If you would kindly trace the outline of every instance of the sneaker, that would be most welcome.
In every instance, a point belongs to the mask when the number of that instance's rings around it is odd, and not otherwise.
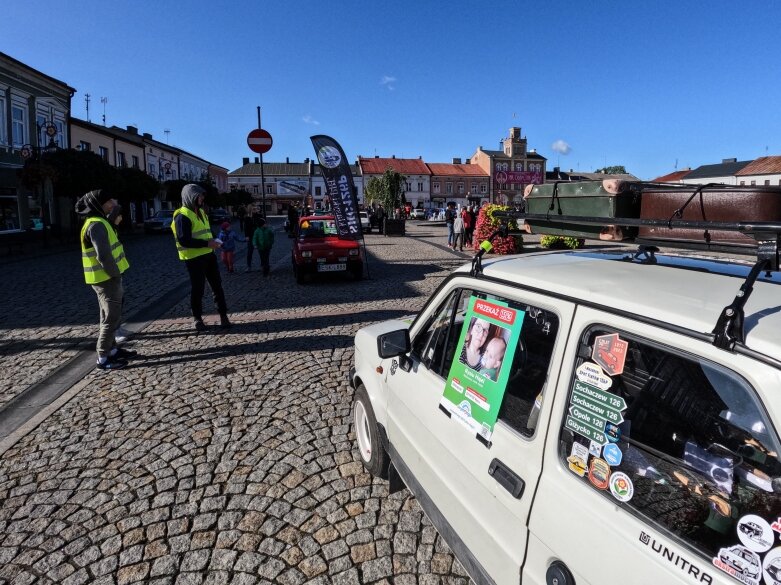
[[[115,343],[120,344],[125,343],[129,338],[132,334],[130,332],[120,327],[115,332]]]
[[[205,324],[202,319],[196,319],[194,322],[194,326],[196,331],[200,332],[205,331],[207,330],[207,326]]]
[[[124,360],[137,357],[139,352],[122,348],[117,348],[116,352],[112,355],[111,355],[110,359],[122,359]]]
[[[231,327],[231,323],[226,315],[222,315],[220,319],[220,327],[224,329],[227,329]]]
[[[99,360],[96,365],[96,368],[104,371],[117,370],[125,368],[128,364],[127,360],[114,358],[109,358],[105,362],[101,363]]]

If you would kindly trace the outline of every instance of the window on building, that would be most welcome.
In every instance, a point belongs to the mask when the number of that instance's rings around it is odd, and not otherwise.
[[[745,184],[745,181],[740,181],[739,185],[740,184],[742,186],[746,185]]]
[[[108,150],[106,147],[100,146],[99,149],[99,156],[104,159],[104,161],[108,162]]]
[[[619,335],[626,345],[623,373],[612,376],[610,389],[602,389],[573,380],[568,409],[594,413],[589,406],[598,401],[605,407],[592,420],[604,430],[587,439],[593,425],[564,415],[558,451],[566,466],[600,471],[570,474],[570,480],[580,481],[615,502],[618,497],[622,508],[665,528],[713,563],[726,560],[719,552],[735,545],[735,534],[749,533],[753,525],[740,520],[754,514],[772,523],[778,517],[774,478],[781,477],[781,442],[749,382],[725,367],[655,343],[601,327],[594,327],[585,334],[582,355],[591,355],[599,337]],[[593,437],[604,444],[601,457],[592,455]]]
[[[433,193],[438,194],[440,193],[440,184],[438,181],[434,181],[436,182],[433,182]]]
[[[259,193],[259,189],[258,185],[253,185],[252,189],[255,194]]]
[[[487,192],[487,185],[484,183],[483,182],[480,186],[480,193],[482,194],[486,194]]]
[[[516,162],[515,165],[515,171],[523,171],[523,163],[521,162]]]
[[[406,181],[405,184],[406,191],[408,191],[408,192],[412,190],[412,184],[410,181]]]
[[[423,182],[418,182],[417,185],[418,189],[416,189],[420,192],[423,192]]]
[[[14,197],[0,197],[0,231],[20,230],[19,206],[17,197],[13,196]]]
[[[14,147],[20,147],[27,143],[28,139],[27,106],[17,103],[12,103],[11,113],[12,115],[12,142]]]
[[[49,138],[47,134],[47,117],[43,113],[39,112],[36,115],[36,124],[38,131],[38,141],[37,146],[46,146],[49,142]]]
[[[767,186],[771,185],[770,184],[770,180],[765,180],[764,184]]]
[[[452,194],[453,190],[453,186],[451,182],[448,182],[446,185],[446,193],[448,194]]]
[[[8,140],[6,132],[7,121],[6,106],[6,101],[4,97],[0,96],[0,144],[8,144]]]
[[[90,152],[91,150],[91,144],[88,142],[84,141],[80,141],[78,148],[78,150],[85,152]]]
[[[60,119],[55,119],[54,123],[57,130],[55,140],[57,144],[60,148],[64,148],[68,146],[66,139],[65,132],[65,124],[64,120]]]
[[[320,186],[316,186],[315,189],[315,195],[319,197],[320,196],[322,195],[322,189]]]
[[[464,184],[463,182],[459,182],[457,185],[457,190],[458,194],[463,194],[464,192]]]
[[[138,169],[139,167],[139,157],[135,155],[132,155],[132,167]]]
[[[149,169],[149,174],[153,176],[157,175],[156,174],[156,165],[153,163],[149,163],[148,167]]]
[[[266,195],[270,195],[275,192],[274,191],[272,188],[274,186],[270,183],[266,183]]]
[[[756,185],[756,181],[754,180],[751,181],[751,186],[755,186]]]
[[[117,154],[117,167],[123,168],[126,167],[126,157],[124,152],[118,151]]]

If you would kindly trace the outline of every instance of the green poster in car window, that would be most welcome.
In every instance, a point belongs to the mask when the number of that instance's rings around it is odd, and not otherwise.
[[[525,312],[510,308],[505,302],[482,299],[474,296],[470,299],[454,357],[440,404],[457,420],[469,429],[487,440],[491,437],[505,391]]]

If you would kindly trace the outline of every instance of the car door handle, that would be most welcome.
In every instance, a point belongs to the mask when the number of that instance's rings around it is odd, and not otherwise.
[[[495,458],[491,462],[488,469],[489,474],[516,499],[520,499],[524,490],[525,482],[515,473],[499,460]]]

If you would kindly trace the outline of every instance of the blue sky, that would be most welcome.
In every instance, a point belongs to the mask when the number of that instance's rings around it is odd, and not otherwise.
[[[724,158],[752,159],[767,154],[781,154],[779,2],[667,2],[461,1],[225,1],[29,1],[5,3],[0,24],[0,51],[78,89],[71,104],[74,117],[86,118],[84,95],[90,93],[90,120],[100,124],[105,96],[107,125],[135,125],[162,141],[167,141],[234,171],[247,155],[246,134],[258,125],[256,107],[261,105],[263,126],[274,136],[274,147],[264,158],[267,162],[312,158],[311,134],[325,133],[339,140],[348,156],[421,157],[428,162],[450,162],[453,157],[468,158],[478,146],[495,150],[511,126],[520,126],[531,148],[548,158],[548,166],[587,171],[618,163],[647,180],[677,169],[719,162]]]

